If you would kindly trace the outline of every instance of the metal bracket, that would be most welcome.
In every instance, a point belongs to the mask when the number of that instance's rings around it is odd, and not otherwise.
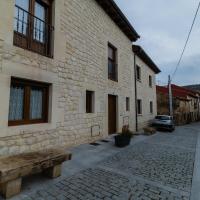
[[[91,137],[95,137],[93,135],[93,129],[94,127],[98,127],[99,129],[99,135],[96,136],[100,136],[101,135],[100,130],[100,125],[98,124],[96,125],[91,126]]]
[[[125,120],[128,119],[128,124],[126,124],[127,125],[129,125],[129,118],[131,117],[127,116],[124,116],[123,119],[123,124],[124,126],[125,124]]]

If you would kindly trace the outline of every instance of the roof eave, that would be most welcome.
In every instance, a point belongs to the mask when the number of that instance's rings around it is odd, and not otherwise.
[[[118,26],[131,41],[133,42],[137,41],[140,37],[139,35],[133,27],[125,16],[117,5],[113,0],[96,0],[96,1],[104,10]]]
[[[161,71],[153,61],[143,49],[142,47],[137,45],[133,45],[132,48],[133,52],[139,57],[141,57],[139,58],[143,60],[143,62],[144,62],[157,74],[159,74]]]

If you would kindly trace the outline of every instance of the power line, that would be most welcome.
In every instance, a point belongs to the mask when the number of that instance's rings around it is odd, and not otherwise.
[[[195,15],[190,29],[189,33],[187,37],[186,42],[185,44],[179,60],[176,66],[174,73],[172,75],[171,80],[171,82],[174,77],[178,69],[178,67],[179,67],[183,57],[185,51],[189,40],[190,38],[190,36],[192,32],[194,26],[198,13],[198,12],[200,8],[200,2],[199,2]]]

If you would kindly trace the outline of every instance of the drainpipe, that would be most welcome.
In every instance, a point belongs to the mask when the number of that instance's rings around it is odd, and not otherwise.
[[[138,130],[138,117],[137,112],[138,114],[137,109],[137,83],[136,68],[136,56],[134,52],[134,73],[135,87],[135,116],[136,122],[135,120],[136,124],[136,133]]]

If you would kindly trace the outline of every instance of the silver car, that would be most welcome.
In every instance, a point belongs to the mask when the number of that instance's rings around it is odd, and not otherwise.
[[[152,122],[152,126],[158,129],[161,129],[166,130],[171,132],[175,130],[175,126],[174,122],[173,117],[166,115],[160,115],[156,116],[154,120]]]

